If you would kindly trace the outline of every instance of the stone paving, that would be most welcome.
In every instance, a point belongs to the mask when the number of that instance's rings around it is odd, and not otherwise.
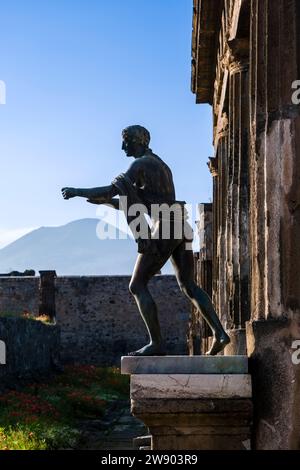
[[[110,407],[102,418],[98,420],[82,420],[79,424],[79,428],[82,432],[82,437],[79,449],[92,450],[133,450],[133,438],[148,434],[147,429],[141,421],[133,417],[130,412],[130,402],[118,400]]]

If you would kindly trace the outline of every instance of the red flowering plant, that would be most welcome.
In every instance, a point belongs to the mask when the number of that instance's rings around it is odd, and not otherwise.
[[[106,400],[89,395],[82,391],[72,391],[66,395],[68,402],[72,407],[74,416],[90,415],[94,416],[98,416],[103,414],[105,407],[107,403]]]
[[[27,393],[15,391],[11,391],[0,397],[0,404],[5,406],[6,412],[2,413],[2,417],[11,424],[19,422],[35,422],[41,417],[47,420],[54,420],[59,419],[59,412],[55,407],[45,400]]]
[[[9,449],[48,449],[76,447],[76,440],[79,432],[76,427],[78,418],[86,417],[90,419],[95,419],[102,415],[107,404],[118,398],[127,398],[129,393],[129,382],[127,376],[122,376],[118,368],[107,368],[88,365],[66,366],[63,372],[50,379],[47,383],[35,383],[25,388],[21,391],[10,391],[0,396],[0,450]]]

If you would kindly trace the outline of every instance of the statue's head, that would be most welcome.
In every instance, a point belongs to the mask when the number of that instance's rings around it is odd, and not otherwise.
[[[127,126],[122,132],[123,139],[122,148],[125,152],[127,156],[131,156],[138,157],[143,156],[145,152],[148,148],[150,141],[150,135],[149,131],[145,128],[139,125]]]

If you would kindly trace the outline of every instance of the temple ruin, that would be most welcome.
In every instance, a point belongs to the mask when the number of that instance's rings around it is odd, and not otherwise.
[[[300,75],[300,1],[294,0],[194,0],[192,47],[192,90],[198,103],[210,103],[213,110],[213,139],[214,153],[208,161],[213,180],[212,227],[211,247],[212,256],[212,296],[223,323],[229,331],[233,343],[226,349],[226,354],[248,354],[252,364],[255,421],[254,444],[255,448],[288,449],[300,449],[300,372],[291,359],[293,345],[300,336],[300,101],[295,99],[295,88]],[[202,330],[202,353],[209,345],[209,332]],[[200,282],[207,278],[200,252],[199,269]],[[202,323],[195,317],[194,324]]]

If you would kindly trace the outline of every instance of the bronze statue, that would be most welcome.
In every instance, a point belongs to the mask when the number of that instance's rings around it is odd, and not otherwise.
[[[141,315],[148,330],[150,342],[142,348],[128,354],[138,356],[166,355],[164,342],[162,338],[157,313],[157,307],[147,287],[148,281],[159,271],[169,258],[172,262],[180,289],[198,309],[211,328],[214,336],[212,345],[208,355],[215,355],[223,350],[230,340],[223,328],[207,293],[196,284],[194,278],[194,261],[192,249],[186,247],[192,240],[192,229],[187,222],[187,216],[184,207],[184,202],[176,201],[172,174],[170,168],[149,148],[150,134],[143,126],[128,126],[122,133],[123,141],[122,148],[128,157],[134,157],[134,161],[125,174],[120,174],[109,186],[87,189],[82,189],[66,187],[62,189],[63,199],[69,199],[77,196],[87,198],[88,202],[96,204],[108,204],[117,209],[124,209],[120,201],[125,196],[129,202],[128,207],[134,204],[143,204],[145,214],[151,212],[151,206],[164,204],[170,207],[175,204],[180,210],[171,214],[168,220],[169,229],[169,237],[162,236],[163,217],[159,214],[151,217],[153,224],[152,228],[148,230],[147,236],[140,237],[137,229],[134,233],[139,252],[130,283],[129,288],[135,299]],[[130,225],[134,218],[127,210],[125,214]],[[174,233],[179,227],[184,227],[179,237]],[[115,198],[118,194],[121,198]]]

